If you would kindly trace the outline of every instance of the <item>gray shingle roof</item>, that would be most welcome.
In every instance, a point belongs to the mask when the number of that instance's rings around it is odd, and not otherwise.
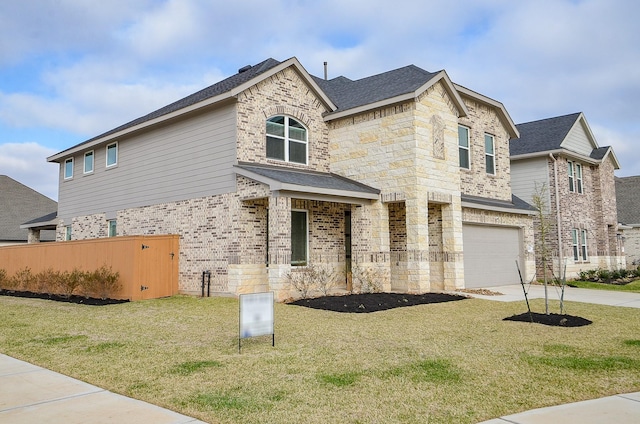
[[[28,230],[24,229],[20,229],[20,225],[27,221],[32,220],[57,211],[57,202],[20,183],[5,175],[0,175],[0,240],[21,242],[27,240],[28,236]],[[41,232],[41,240],[47,241],[51,240],[55,240],[55,233],[52,231]]]
[[[633,176],[629,177],[615,177],[615,183],[618,221],[624,224],[631,225],[640,224],[640,176]]]
[[[567,115],[544,119],[527,123],[517,124],[516,126],[520,134],[520,138],[510,140],[510,155],[513,156],[524,154],[542,152],[556,150],[561,148],[561,144],[580,115],[580,112]]]
[[[354,81],[342,76],[330,80],[326,80],[313,76],[314,80],[338,108],[336,112],[342,111],[388,99],[413,92],[436,76],[438,72],[432,73],[424,70],[414,65],[410,65],[401,68]]]
[[[374,188],[335,174],[310,171],[304,171],[272,166],[247,164],[248,163],[239,163],[237,167],[276,181],[283,183],[310,187],[366,193],[379,194],[380,190]]]
[[[269,58],[247,69],[241,68],[245,70],[229,77],[219,82],[190,95],[145,115],[99,135],[83,142],[82,144],[116,133],[123,130],[182,109],[197,103],[230,91],[281,63],[273,58]]]

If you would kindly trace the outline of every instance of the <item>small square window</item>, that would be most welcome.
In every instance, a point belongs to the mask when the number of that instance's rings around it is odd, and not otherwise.
[[[71,179],[73,176],[73,167],[74,163],[73,158],[69,158],[65,160],[64,165],[64,179]]]
[[[91,151],[90,152],[86,152],[84,156],[84,172],[85,174],[92,173],[94,170],[94,153],[95,152]]]
[[[106,166],[109,167],[117,165],[118,157],[118,145],[117,143],[113,143],[106,146]]]

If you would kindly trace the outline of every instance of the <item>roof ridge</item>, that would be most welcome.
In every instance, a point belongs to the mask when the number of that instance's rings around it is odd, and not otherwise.
[[[527,122],[516,124],[516,126],[531,124],[546,121],[559,119],[564,118],[575,115],[576,117],[580,115],[582,112],[574,112],[576,113],[571,113],[569,114],[551,117],[544,118]]]

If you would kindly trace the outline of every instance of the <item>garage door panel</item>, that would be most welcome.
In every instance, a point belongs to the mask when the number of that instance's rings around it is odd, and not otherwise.
[[[463,228],[465,283],[466,288],[497,286],[520,283],[516,263],[520,256],[521,241],[519,228],[509,227],[485,226],[465,224]]]

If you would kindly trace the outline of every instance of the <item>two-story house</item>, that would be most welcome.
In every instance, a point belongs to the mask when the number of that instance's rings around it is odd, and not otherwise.
[[[514,194],[531,203],[535,194],[541,195],[548,232],[546,240],[554,275],[559,278],[565,270],[568,278],[574,277],[582,270],[601,268],[616,269],[625,267],[618,230],[614,173],[620,166],[611,146],[600,148],[582,112],[568,115],[550,118],[517,125],[521,137],[512,139],[510,143],[512,188]],[[540,242],[540,221],[536,221],[536,238]],[[539,272],[543,271],[539,262]]]
[[[47,158],[60,164],[58,241],[136,234],[180,234],[180,289],[184,292],[198,292],[202,271],[211,271],[215,292],[234,294],[272,289],[281,300],[294,294],[286,277],[312,264],[335,270],[337,288],[347,288],[351,270],[374,270],[382,280],[384,290],[416,292],[518,282],[517,260],[525,276],[534,273],[532,210],[529,205],[512,196],[510,182],[509,140],[519,134],[502,104],[451,82],[445,71],[429,73],[413,65],[355,81],[342,77],[326,80],[310,76],[295,57],[282,62],[272,59],[240,69],[238,73],[195,94]]]

